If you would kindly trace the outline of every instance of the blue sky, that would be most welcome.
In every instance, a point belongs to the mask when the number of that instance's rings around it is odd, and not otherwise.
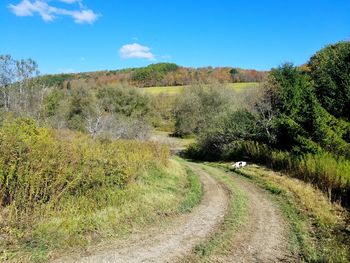
[[[144,66],[153,63],[166,61],[185,66],[199,67],[204,66],[231,66],[266,70],[288,61],[297,64],[304,63],[313,53],[327,44],[350,39],[350,0],[288,0],[284,1],[270,0],[263,1],[223,0],[129,0],[0,0],[0,54],[10,54],[16,58],[32,58],[37,61],[42,73],[77,72]]]

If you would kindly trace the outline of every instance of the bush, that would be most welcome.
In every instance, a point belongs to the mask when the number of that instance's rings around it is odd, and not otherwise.
[[[74,203],[74,210],[81,213],[82,210],[89,211],[106,206],[110,201],[108,197],[108,192],[115,189],[124,187],[142,171],[157,165],[165,165],[168,158],[168,150],[164,147],[151,142],[131,141],[120,141],[105,143],[90,139],[87,135],[77,134],[67,131],[60,132],[50,129],[38,127],[31,119],[17,119],[13,121],[5,121],[0,131],[0,207],[5,208],[8,220],[20,222],[21,219],[30,217],[33,221],[36,215],[42,215],[55,211],[65,211],[71,209]]]
[[[219,112],[226,112],[227,109],[233,106],[233,99],[236,95],[233,90],[221,84],[212,84],[207,85],[203,84],[194,85],[186,88],[176,102],[174,113],[175,115],[175,135],[182,136],[194,133],[197,134],[201,131],[209,127]]]
[[[209,160],[229,159],[234,154],[236,154],[240,146],[240,142],[247,140],[253,140],[258,138],[261,134],[261,128],[257,126],[257,120],[255,115],[246,110],[242,110],[232,111],[228,110],[215,118],[205,130],[201,131],[198,137],[198,151],[200,151],[204,159]]]
[[[86,119],[93,110],[94,98],[92,92],[84,86],[81,86],[76,88],[72,91],[68,100],[68,112],[66,117],[67,125],[70,129],[81,131],[85,131],[86,129],[85,124],[86,126]]]
[[[152,110],[152,106],[150,97],[145,94],[141,93],[137,88],[133,88],[129,86],[125,85],[120,85],[116,86],[109,86],[101,88],[97,93],[97,99],[99,100],[102,107],[105,112],[112,113],[127,117],[149,119],[153,113]]]

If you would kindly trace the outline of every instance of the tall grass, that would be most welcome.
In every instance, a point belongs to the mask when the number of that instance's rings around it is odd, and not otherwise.
[[[0,262],[46,262],[50,259],[61,258],[64,262],[67,255],[70,259],[72,253],[77,256],[96,252],[95,247],[108,247],[112,244],[123,244],[132,233],[139,233],[154,226],[160,231],[168,227],[172,218],[178,214],[190,211],[200,200],[202,192],[199,178],[185,169],[184,165],[177,160],[170,159],[166,167],[154,167],[139,174],[135,180],[122,188],[112,188],[104,196],[109,199],[109,205],[91,212],[86,212],[80,204],[79,209],[75,208],[79,199],[72,197],[69,202],[65,199],[66,209],[58,212],[54,211],[49,215],[29,224],[15,225],[5,225],[7,218],[0,220]]]
[[[5,260],[25,262],[47,260],[53,252],[64,249],[84,247],[106,238],[118,236],[133,230],[134,226],[141,227],[161,219],[162,213],[177,212],[192,185],[187,188],[187,176],[182,166],[169,161],[169,151],[166,146],[144,141],[104,141],[92,140],[89,136],[69,131],[56,130],[40,127],[34,121],[27,119],[17,119],[13,120],[5,120],[0,127],[0,261]]]
[[[316,154],[306,154],[300,157],[296,157],[287,152],[271,150],[268,146],[253,142],[248,142],[244,144],[244,150],[247,157],[258,163],[262,163],[273,169],[282,170],[295,177],[311,183],[319,188],[323,191],[328,194],[329,199],[335,201],[339,201],[345,205],[350,206],[350,161],[343,157],[337,157],[327,152],[320,152]]]
[[[26,222],[56,211],[63,213],[67,210],[80,212],[84,211],[89,212],[108,205],[114,200],[109,197],[109,193],[116,189],[124,187],[142,171],[157,165],[165,165],[168,158],[168,151],[165,147],[151,142],[131,141],[103,142],[95,141],[82,134],[75,134],[68,131],[60,132],[50,129],[38,127],[33,121],[26,119],[17,119],[13,121],[6,121],[0,129],[0,206],[2,215],[7,218],[7,222]]]

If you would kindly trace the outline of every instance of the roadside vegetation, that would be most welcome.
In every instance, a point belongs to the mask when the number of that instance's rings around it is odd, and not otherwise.
[[[187,152],[188,156],[195,159],[208,160],[230,160],[245,159],[255,162],[265,164],[274,169],[282,170],[290,175],[311,183],[325,192],[331,201],[338,201],[346,206],[350,206],[350,125],[348,112],[350,93],[349,77],[350,69],[348,58],[350,54],[350,42],[341,42],[325,48],[316,53],[304,67],[296,67],[291,64],[285,64],[270,71],[265,84],[265,88],[258,91],[252,101],[245,106],[221,108],[214,106],[209,110],[197,106],[195,111],[191,108],[193,104],[197,103],[198,99],[189,99],[186,95],[187,103],[180,104],[181,112],[195,112],[191,116],[202,116],[201,125],[205,127],[183,130],[197,133],[198,142],[189,148]],[[181,127],[187,123],[179,114],[176,119],[177,127]],[[197,97],[203,97],[202,92],[194,91]]]
[[[5,120],[0,130],[0,178],[1,230],[0,234],[1,260],[18,261],[42,261],[73,250],[78,250],[97,243],[124,237],[137,230],[154,224],[165,223],[173,215],[190,211],[200,200],[201,189],[198,177],[186,169],[177,161],[168,159],[168,149],[164,146],[150,142],[120,140],[112,142],[94,140],[86,135],[67,131],[59,131],[38,127],[33,121],[26,119]]]
[[[233,169],[228,165],[220,164],[215,166],[220,167],[237,175],[238,174],[251,180],[269,192],[279,204],[285,216],[288,220],[292,234],[294,249],[302,260],[306,262],[349,262],[350,258],[350,241],[349,228],[350,212],[337,203],[330,202],[326,195],[319,190],[315,188],[310,184],[298,179],[292,178],[285,175],[257,165],[250,165],[240,170]]]

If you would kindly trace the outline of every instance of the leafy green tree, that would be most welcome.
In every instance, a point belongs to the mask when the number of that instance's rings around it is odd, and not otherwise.
[[[101,89],[97,92],[97,97],[100,101],[101,105],[106,112],[133,118],[144,118],[148,119],[152,114],[152,109],[151,100],[148,95],[141,93],[138,89],[127,86],[120,85],[116,87],[109,86]]]
[[[49,117],[56,115],[61,101],[64,99],[64,95],[63,91],[56,89],[54,89],[49,95],[44,98],[43,105],[44,116]]]
[[[211,84],[207,85],[199,84],[186,88],[184,91],[178,98],[174,111],[175,117],[175,134],[181,136],[199,132],[207,127],[219,113],[224,111],[232,106],[231,101],[236,94],[228,87],[218,84]]]
[[[68,111],[67,116],[67,123],[68,127],[72,129],[81,131],[85,131],[85,125],[86,119],[89,115],[89,113],[93,111],[93,104],[94,100],[91,92],[83,87],[78,87],[73,89],[71,95],[69,99]]]
[[[336,44],[328,46],[318,52],[313,56],[311,58],[308,64],[309,74],[314,82],[315,88],[315,93],[318,99],[326,110],[337,118],[343,118],[350,121],[350,41],[340,42]]]

